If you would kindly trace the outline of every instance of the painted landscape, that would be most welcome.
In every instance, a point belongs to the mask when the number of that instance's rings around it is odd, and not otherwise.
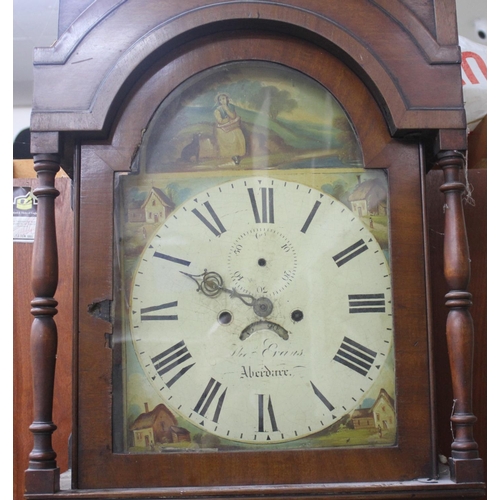
[[[355,133],[343,110],[333,96],[320,85],[298,72],[280,66],[262,63],[231,64],[207,71],[185,83],[162,103],[145,133],[138,160],[140,171],[149,173],[232,168],[247,169],[361,166],[362,157]]]

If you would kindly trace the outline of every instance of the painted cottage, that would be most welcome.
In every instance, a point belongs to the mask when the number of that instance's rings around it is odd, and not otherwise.
[[[372,411],[374,420],[375,427],[382,430],[393,429],[395,426],[395,416],[394,401],[383,388],[380,390],[379,396],[372,407]]]
[[[360,217],[372,215],[385,215],[387,212],[387,192],[380,180],[376,179],[370,180],[358,183],[358,184],[352,193],[348,198],[353,212]]]
[[[179,431],[177,425],[177,421],[173,414],[167,408],[164,404],[159,404],[150,412],[147,403],[145,403],[145,413],[140,414],[130,428],[133,433],[134,439],[134,447],[150,448],[157,444],[166,443],[171,443],[179,440],[178,437]],[[174,428],[175,441],[172,430]]]
[[[145,223],[156,224],[164,221],[169,214],[175,209],[175,205],[169,197],[161,190],[153,186],[144,203],[142,204],[141,208],[144,212],[145,216]]]
[[[384,430],[393,429],[396,424],[394,401],[392,397],[383,389],[381,389],[377,398],[373,405],[369,408],[359,408],[354,411],[351,417],[354,429],[369,428],[369,429]]]

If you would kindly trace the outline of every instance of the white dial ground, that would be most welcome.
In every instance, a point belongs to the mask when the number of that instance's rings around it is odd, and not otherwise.
[[[305,185],[268,178],[252,177],[233,181],[210,189],[181,205],[158,230],[141,258],[134,281],[131,302],[131,324],[135,350],[145,373],[167,405],[202,429],[227,439],[257,443],[277,443],[313,434],[327,427],[357,406],[378,375],[392,344],[391,278],[382,250],[365,225],[342,203]]]

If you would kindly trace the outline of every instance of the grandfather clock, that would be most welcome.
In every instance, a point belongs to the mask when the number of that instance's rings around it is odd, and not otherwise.
[[[26,498],[149,498],[477,498],[484,497],[483,466],[473,434],[472,385],[473,324],[470,314],[468,246],[463,216],[461,172],[467,147],[454,0],[361,0],[214,1],[98,0],[80,8],[61,0],[59,38],[53,46],[35,50],[35,89],[31,128],[39,212],[34,252],[31,350],[34,376],[34,445],[26,475]],[[56,455],[52,448],[52,406],[57,344],[57,254],[54,211],[54,176],[62,167],[73,180],[75,229],[74,373],[71,486],[62,489]],[[446,333],[431,330],[429,255],[425,203],[425,177],[430,168],[443,170],[442,196],[445,213],[444,269],[449,291],[444,299],[449,309]],[[451,403],[451,455],[443,465],[436,452],[433,336],[446,334],[454,399]]]

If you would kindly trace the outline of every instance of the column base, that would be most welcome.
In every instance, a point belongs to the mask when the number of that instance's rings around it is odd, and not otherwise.
[[[57,493],[60,489],[60,470],[58,467],[53,469],[29,469],[25,471],[25,493]]]
[[[450,472],[451,479],[456,483],[479,482],[484,482],[484,468],[482,459],[478,458],[474,459],[467,459],[449,458]]]

